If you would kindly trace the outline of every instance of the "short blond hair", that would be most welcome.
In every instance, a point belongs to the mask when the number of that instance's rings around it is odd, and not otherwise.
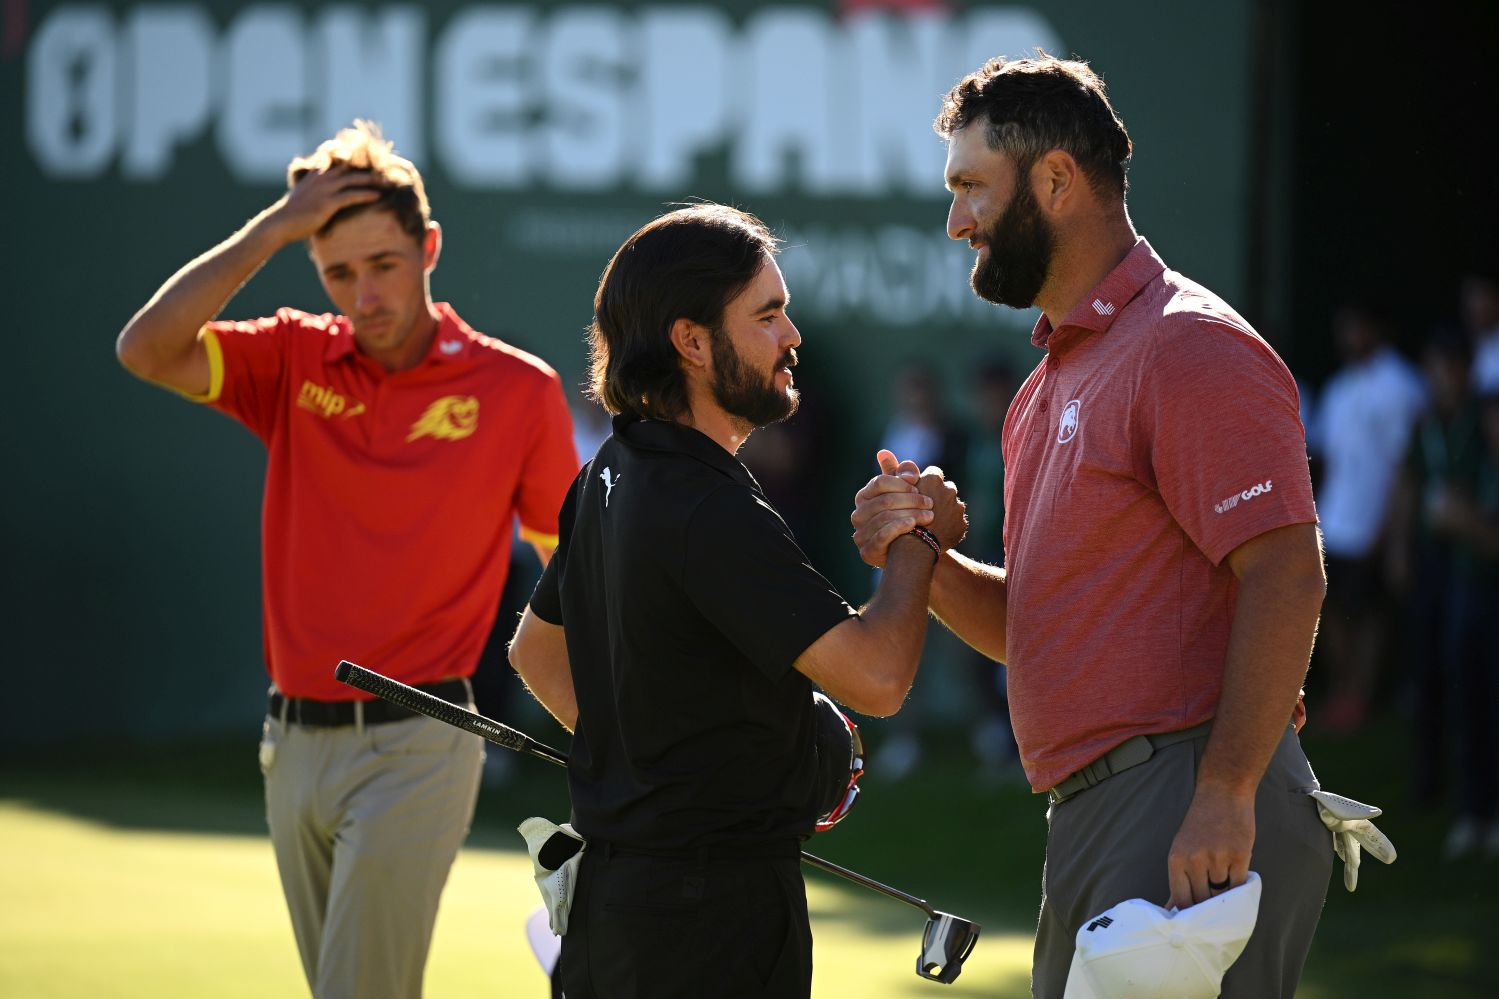
[[[287,178],[288,188],[295,187],[308,173],[324,171],[341,164],[370,173],[370,187],[382,192],[379,199],[345,208],[333,216],[320,232],[326,232],[350,216],[369,209],[383,209],[392,213],[405,231],[419,241],[423,238],[431,220],[430,207],[420,173],[412,162],[396,153],[392,142],[384,137],[378,123],[357,118],[352,127],[343,128],[333,137],[320,144],[312,154],[295,158],[288,167]]]

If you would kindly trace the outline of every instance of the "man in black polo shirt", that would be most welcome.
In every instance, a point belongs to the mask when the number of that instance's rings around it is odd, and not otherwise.
[[[808,996],[811,982],[811,937],[797,853],[815,821],[813,684],[858,712],[886,716],[898,710],[914,678],[924,637],[927,593],[936,553],[961,540],[966,527],[963,506],[934,469],[919,481],[930,503],[890,523],[888,568],[872,601],[856,613],[814,568],[735,453],[754,428],[788,417],[798,404],[791,371],[801,337],[787,315],[788,292],[774,258],[778,242],[756,218],[722,205],[696,205],[661,216],[630,237],[615,255],[599,283],[591,332],[594,394],[615,416],[612,435],[576,479],[562,507],[559,545],[522,617],[510,658],[535,695],[574,735],[569,767],[574,827],[587,839],[557,973],[567,997]]]

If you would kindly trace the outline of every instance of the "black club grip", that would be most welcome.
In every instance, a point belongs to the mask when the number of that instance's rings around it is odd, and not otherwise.
[[[563,766],[568,762],[563,754],[530,738],[520,731],[373,671],[344,660],[335,669],[335,677],[338,681],[475,735],[512,751],[533,755]]]

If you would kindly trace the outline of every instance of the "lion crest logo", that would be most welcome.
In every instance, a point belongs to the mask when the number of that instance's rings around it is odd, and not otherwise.
[[[456,441],[467,437],[474,433],[477,427],[479,408],[478,398],[471,396],[446,396],[435,400],[412,426],[407,442],[428,436],[441,440]]]
[[[1076,434],[1079,426],[1081,402],[1077,398],[1067,403],[1060,417],[1058,426],[1057,443],[1062,444],[1070,442]]]

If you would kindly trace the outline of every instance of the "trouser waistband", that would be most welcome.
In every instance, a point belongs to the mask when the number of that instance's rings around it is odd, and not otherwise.
[[[310,727],[337,727],[361,723],[367,725],[408,719],[417,715],[414,711],[392,702],[379,699],[360,701],[321,701],[305,698],[288,698],[273,687],[269,695],[268,714],[283,721]],[[472,691],[467,678],[457,678],[429,684],[412,685],[417,689],[455,704],[463,705],[472,702]]]
[[[1158,750],[1205,735],[1210,731],[1212,724],[1211,720],[1192,727],[1174,732],[1143,735],[1132,737],[1063,780],[1047,792],[1052,804],[1058,804],[1118,773],[1148,761]]]

